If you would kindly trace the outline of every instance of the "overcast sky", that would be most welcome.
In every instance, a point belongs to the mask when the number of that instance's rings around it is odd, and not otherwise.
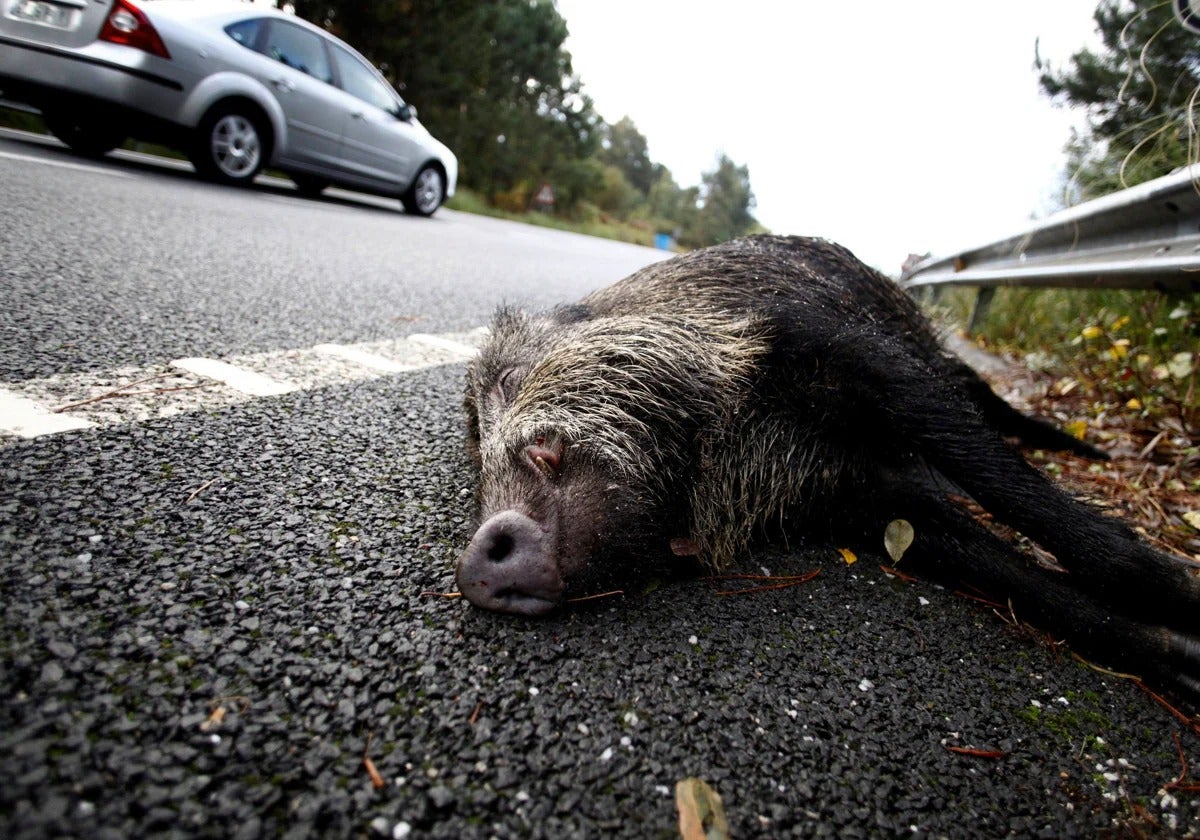
[[[1092,16],[1097,0],[1009,0],[1000,4],[948,0],[737,0],[556,0],[571,33],[566,45],[586,90],[608,123],[629,115],[647,139],[651,158],[669,167],[680,186],[697,185],[720,151],[749,168],[759,219],[774,232],[817,235],[843,242],[868,263],[895,274],[908,252],[945,253],[1003,237],[1057,205],[1070,126],[1082,116],[1054,107],[1039,95],[1033,63],[1039,37],[1041,55],[1061,63],[1082,46],[1097,43]]]

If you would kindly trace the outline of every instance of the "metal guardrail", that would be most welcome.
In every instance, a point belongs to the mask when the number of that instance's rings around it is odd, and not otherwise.
[[[948,256],[927,258],[904,272],[899,279],[902,286],[910,288],[963,285],[980,287],[982,291],[1004,286],[1091,288],[1125,288],[1200,292],[1200,166],[1188,168],[1059,212],[1032,225],[1029,229],[1005,239]]]

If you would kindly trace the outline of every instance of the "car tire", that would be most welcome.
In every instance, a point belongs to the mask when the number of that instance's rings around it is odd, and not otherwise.
[[[98,117],[85,111],[69,113],[54,111],[43,112],[43,120],[50,133],[77,153],[90,157],[100,157],[120,146],[125,140],[127,135],[120,129],[103,123]]]
[[[261,170],[269,157],[269,135],[264,127],[265,122],[259,114],[244,105],[228,105],[213,109],[201,122],[190,158],[198,173],[207,179],[230,185],[240,186],[250,184]]]
[[[306,197],[313,198],[320,196],[322,192],[330,186],[330,182],[328,180],[309,175],[299,174],[293,174],[289,176],[296,186],[297,191]]]
[[[445,180],[438,168],[431,164],[427,164],[417,174],[408,190],[401,197],[401,203],[408,214],[430,217],[443,203],[445,196]]]

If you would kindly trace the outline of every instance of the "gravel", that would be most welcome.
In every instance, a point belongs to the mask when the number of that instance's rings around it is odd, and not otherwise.
[[[1131,683],[1087,669],[1066,654],[1015,630],[986,608],[927,583],[904,583],[884,574],[873,556],[848,566],[834,550],[813,548],[746,557],[746,571],[822,572],[803,587],[739,596],[719,596],[706,580],[676,581],[537,621],[481,613],[460,601],[424,593],[453,591],[452,563],[470,533],[471,480],[460,442],[461,367],[452,366],[149,422],[14,443],[0,450],[0,836],[423,837],[678,837],[672,790],[683,777],[701,776],[723,796],[735,837],[841,836],[1052,837],[1200,832],[1197,795],[1163,790],[1180,773],[1176,720]],[[1196,736],[1182,733],[1189,764],[1200,765]],[[955,753],[948,746],[1002,752],[998,759]],[[364,754],[384,784],[375,788]]]

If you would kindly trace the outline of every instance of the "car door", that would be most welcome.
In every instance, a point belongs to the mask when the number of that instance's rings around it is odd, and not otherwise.
[[[285,117],[288,133],[277,150],[276,161],[282,164],[293,162],[324,171],[337,168],[341,131],[346,112],[341,101],[342,94],[333,84],[333,71],[324,39],[312,31],[286,21],[270,19],[264,31],[256,36],[252,48],[263,58],[256,63],[254,74],[274,95]]]
[[[354,100],[350,112],[343,123],[340,153],[346,166],[357,175],[388,191],[399,192],[407,188],[415,174],[416,167],[422,163],[420,135],[421,129],[410,120],[401,118],[402,102],[391,87],[372,66],[350,51],[335,43],[330,43],[341,87]]]

